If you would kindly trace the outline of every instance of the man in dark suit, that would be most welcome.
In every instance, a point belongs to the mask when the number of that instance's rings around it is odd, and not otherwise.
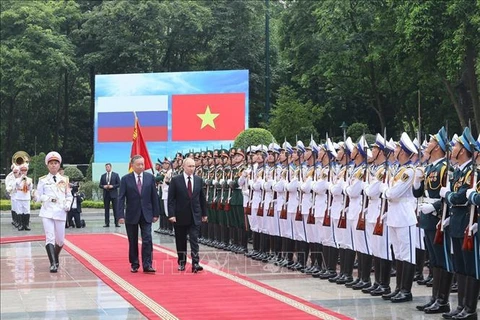
[[[142,263],[143,271],[147,273],[153,273],[156,271],[152,266],[152,253],[153,249],[151,228],[152,224],[158,220],[160,211],[154,176],[144,171],[144,158],[139,155],[134,155],[131,160],[132,172],[122,177],[120,185],[118,218],[121,225],[125,223],[129,244],[129,261],[131,265],[131,273],[137,273],[139,268],[138,249],[138,229],[140,226],[142,241]]]
[[[188,158],[183,161],[183,173],[175,176],[171,179],[168,192],[168,211],[169,221],[173,223],[174,227],[176,246],[178,258],[178,271],[185,271],[187,244],[187,234],[188,234],[191,248],[192,268],[192,272],[196,273],[203,270],[203,267],[199,265],[199,250],[198,239],[201,222],[207,222],[207,207],[202,178],[194,175],[195,164],[193,159]]]
[[[102,227],[109,227],[110,217],[109,219],[110,203],[112,204],[115,226],[119,227],[118,221],[117,208],[118,189],[120,186],[120,178],[118,174],[112,171],[112,167],[110,163],[105,164],[106,172],[101,177],[100,181],[99,186],[103,191],[103,195],[105,214],[105,225]]]

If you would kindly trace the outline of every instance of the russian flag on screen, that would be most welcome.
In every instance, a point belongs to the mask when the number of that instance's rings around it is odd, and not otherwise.
[[[98,130],[97,139],[98,142],[131,142],[135,123],[134,116],[134,111],[138,118],[145,141],[168,141],[168,95],[156,95],[154,96],[149,96],[99,97],[97,103],[97,126]]]

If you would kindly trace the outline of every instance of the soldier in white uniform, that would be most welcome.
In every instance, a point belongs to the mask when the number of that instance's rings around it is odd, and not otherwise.
[[[33,186],[32,179],[27,177],[28,169],[28,164],[23,164],[19,166],[20,172],[19,177],[15,179],[16,197],[16,210],[18,217],[19,224],[18,229],[20,231],[30,231],[29,225],[30,219],[30,208],[31,194]]]
[[[391,293],[390,282],[391,261],[390,246],[387,226],[383,221],[383,216],[385,212],[386,200],[381,198],[383,190],[385,190],[388,182],[388,154],[390,151],[386,145],[386,139],[377,133],[375,144],[371,145],[372,149],[372,158],[374,163],[371,170],[371,177],[370,182],[366,185],[364,190],[369,199],[368,212],[366,216],[367,222],[366,224],[367,232],[371,234],[370,239],[371,250],[374,257],[375,281],[371,287],[363,289],[362,292],[369,293],[373,296],[379,296]]]
[[[411,163],[412,156],[417,153],[416,148],[408,135],[404,132],[397,147],[398,151],[397,156],[399,166],[390,182],[388,187],[383,194],[388,200],[388,213],[387,223],[392,244],[396,259],[397,281],[397,288],[390,294],[381,296],[386,300],[390,300],[396,303],[410,301],[412,300],[411,288],[415,271],[415,263],[416,225],[417,221],[415,213],[415,207],[416,201],[413,196],[412,187],[415,174],[415,170]]]
[[[12,170],[7,176],[5,180],[6,190],[10,197],[11,205],[12,225],[17,228],[18,228],[20,224],[19,222],[19,218],[16,209],[16,191],[15,182],[18,177],[20,173],[19,167],[17,165],[13,164],[12,163],[11,170]]]
[[[50,173],[40,178],[35,196],[37,202],[43,203],[39,215],[42,219],[43,224],[46,237],[46,249],[50,264],[50,272],[56,273],[59,265],[59,254],[63,247],[65,235],[65,223],[67,216],[67,211],[71,208],[72,196],[67,178],[58,174],[62,160],[59,153],[53,151],[46,154],[45,162]]]

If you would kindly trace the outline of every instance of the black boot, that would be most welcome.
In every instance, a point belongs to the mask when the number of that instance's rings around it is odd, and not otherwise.
[[[370,286],[366,288],[362,289],[362,292],[368,294],[372,292],[373,290],[377,289],[380,284],[381,280],[380,279],[381,274],[380,273],[381,269],[380,264],[380,259],[376,257],[373,257],[374,273],[374,283]]]
[[[424,312],[428,314],[432,314],[449,312],[450,310],[449,298],[453,274],[443,269],[437,268],[433,268],[433,274],[434,284],[432,292],[435,294],[436,292],[436,299],[434,303],[430,306],[425,308]]]
[[[47,244],[46,247],[47,254],[50,262],[50,272],[52,273],[56,273],[58,269],[56,264],[55,253],[55,248],[53,244]]]
[[[345,252],[345,266],[344,270],[345,274],[343,281],[339,282],[345,284],[345,286],[350,287],[356,284],[358,279],[358,277],[355,281],[353,278],[353,272],[356,254],[356,252],[350,249],[346,249]]]
[[[18,215],[19,224],[18,227],[18,231],[22,231],[25,230],[25,215],[23,214],[19,214],[21,215]]]
[[[416,263],[415,272],[414,281],[420,281],[420,282],[424,281],[423,271],[424,267],[425,257],[425,250],[423,250],[416,248]]]
[[[369,293],[373,296],[381,296],[385,295],[385,296],[391,293],[390,283],[391,277],[391,268],[392,263],[390,260],[382,259],[381,258],[380,265],[380,284],[377,289],[376,289]]]
[[[465,306],[465,302],[467,286],[467,276],[455,272],[455,276],[457,280],[458,290],[458,305],[456,309],[452,309],[450,312],[441,314],[443,315],[441,316],[446,319],[453,319],[453,317],[461,313],[463,310]]]
[[[413,297],[412,296],[411,289],[413,284],[413,280],[415,273],[415,265],[407,262],[403,262],[402,281],[402,286],[400,292],[395,296],[390,299],[394,303],[398,303],[403,302],[412,301]]]
[[[31,229],[29,228],[30,218],[30,214],[25,214],[24,217],[25,215],[24,220],[25,218],[24,222],[25,220],[24,229],[26,231],[30,231]]]
[[[477,319],[477,307],[478,299],[480,291],[480,280],[472,277],[465,277],[467,278],[466,282],[467,286],[466,288],[465,305],[463,310],[458,314],[452,317],[455,319],[459,319],[466,320],[466,319],[470,320]]]
[[[362,254],[362,266],[358,269],[361,270],[360,282],[356,285],[353,286],[352,289],[357,290],[361,290],[369,288],[372,286],[371,279],[372,260],[373,256],[366,254]]]
[[[432,295],[427,303],[420,305],[416,305],[416,309],[420,311],[425,311],[423,310],[427,309],[434,304],[438,296],[438,292],[440,280],[440,269],[436,267],[435,266],[432,270],[433,278]]]
[[[390,293],[391,294],[386,294],[382,295],[382,299],[386,300],[390,300],[400,292],[402,284],[403,262],[404,261],[396,260],[396,286],[395,290]]]
[[[13,210],[11,210],[11,214],[12,220],[11,224],[15,227],[19,227],[17,225],[17,213]]]
[[[61,251],[63,247],[63,246],[64,245],[60,246],[56,244],[55,245],[55,262],[58,269],[59,263],[59,254]]]

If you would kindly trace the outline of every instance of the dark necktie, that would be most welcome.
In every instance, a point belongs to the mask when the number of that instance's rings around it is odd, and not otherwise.
[[[192,198],[192,187],[191,178],[192,177],[188,176],[188,181],[187,185],[188,193],[189,197]]]
[[[56,177],[54,174],[53,179],[55,183],[57,182]]]
[[[141,178],[139,174],[138,176],[137,185],[138,192],[141,194],[142,186]]]

